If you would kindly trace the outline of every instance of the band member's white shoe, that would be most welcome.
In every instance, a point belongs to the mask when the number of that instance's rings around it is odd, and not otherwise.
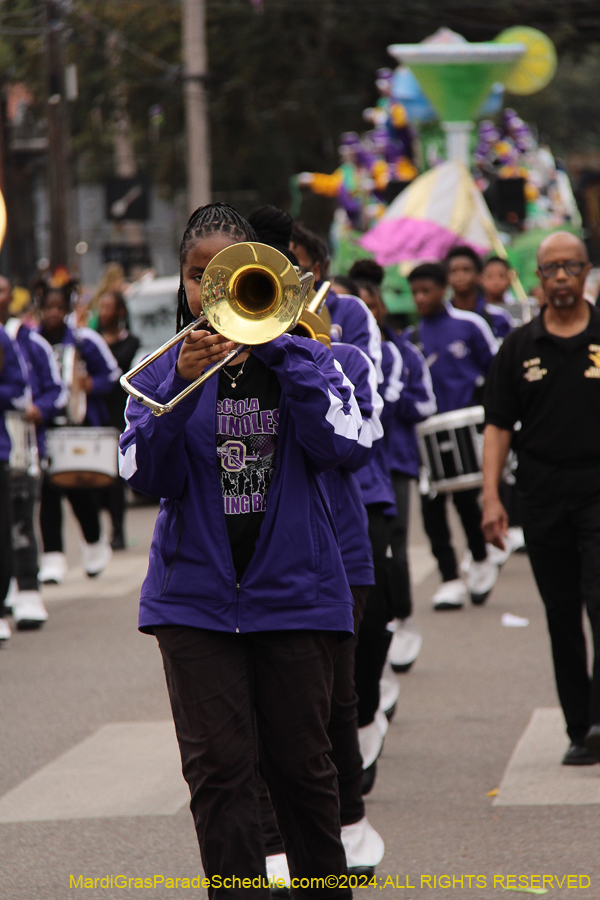
[[[384,668],[380,682],[380,704],[379,708],[384,714],[387,720],[391,721],[395,711],[400,689],[398,679],[388,662]]]
[[[18,591],[13,600],[13,617],[18,630],[32,630],[40,628],[48,618],[48,614],[39,591]]]
[[[362,795],[369,794],[375,783],[377,764],[377,759],[381,752],[383,745],[383,741],[388,725],[387,717],[381,710],[377,710],[374,721],[368,725],[358,729],[359,745],[363,762]]]
[[[508,534],[504,541],[506,549],[502,550],[493,545],[487,544],[488,561],[500,567],[507,561],[511,554],[525,546],[524,534],[522,528],[518,527],[512,527],[508,529]]]
[[[0,647],[4,645],[10,638],[12,633],[8,621],[4,618],[0,618]]]
[[[342,826],[341,837],[345,850],[349,874],[373,874],[375,866],[379,864],[383,858],[385,850],[384,841],[365,816],[356,823],[350,825]]]
[[[112,550],[109,544],[103,536],[99,541],[92,544],[82,541],[82,565],[89,577],[95,577],[101,573],[106,567],[110,561],[112,556]]]
[[[399,673],[408,672],[415,661],[421,649],[423,640],[421,633],[414,624],[411,617],[405,620],[396,620],[396,626],[390,647],[388,659],[394,672]]]
[[[467,599],[467,589],[464,583],[461,579],[456,579],[442,583],[432,598],[432,602],[434,610],[445,610],[458,609],[462,608]]]
[[[525,539],[523,530],[521,527],[513,526],[508,529],[508,540],[512,553],[525,547]]]
[[[16,578],[12,577],[10,581],[9,588],[7,595],[4,602],[4,605],[7,615],[11,614],[12,608],[14,603],[15,597],[18,591],[18,587],[17,583]]]
[[[508,542],[505,542],[505,549],[503,550],[493,545],[489,544],[486,545],[488,560],[499,568],[503,566],[510,556],[512,551],[508,545]]]
[[[41,564],[38,578],[41,583],[52,584],[63,584],[67,573],[67,563],[66,556],[61,552],[51,552],[42,554]]]
[[[360,750],[363,761],[363,770],[367,770],[377,759],[381,751],[383,744],[383,735],[380,727],[376,719],[368,725],[358,729],[359,742]]]
[[[291,888],[291,879],[286,854],[282,853],[266,857],[266,864],[267,876],[271,885],[270,890],[273,897],[289,897]]]
[[[472,561],[466,578],[467,588],[470,594],[472,603],[476,605],[482,605],[485,601],[495,584],[497,580],[499,572],[498,566],[488,559],[478,562]]]

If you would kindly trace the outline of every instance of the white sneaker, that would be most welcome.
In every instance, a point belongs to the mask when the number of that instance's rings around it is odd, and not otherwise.
[[[384,714],[389,722],[393,716],[400,691],[400,686],[397,677],[388,662],[384,668],[380,682],[380,703],[379,708]]]
[[[272,895],[276,896],[286,891],[288,896],[291,886],[291,881],[286,853],[280,853],[266,857],[266,866],[267,876],[272,885],[271,891]]]
[[[511,554],[525,546],[525,542],[523,529],[519,527],[509,527],[507,536],[504,540],[505,545],[505,549],[501,550],[493,545],[487,544],[488,561],[500,567],[507,561]]]
[[[18,587],[17,583],[16,578],[12,577],[10,581],[8,592],[4,602],[4,606],[7,615],[11,614],[12,609],[15,601],[15,597],[18,591]]]
[[[421,634],[410,618],[405,620],[396,620],[396,626],[390,647],[388,659],[394,672],[400,673],[409,671],[416,659],[422,646],[423,639]]]
[[[43,553],[38,579],[41,583],[52,584],[62,584],[65,579],[67,572],[67,562],[65,554],[61,552]]]
[[[384,712],[380,709],[378,709],[375,714],[374,720],[378,727],[380,731],[382,738],[382,742],[383,744],[383,739],[386,735],[389,728],[389,722]]]
[[[467,599],[467,590],[464,583],[461,579],[455,579],[443,583],[433,596],[432,601],[434,611],[443,610],[458,609],[462,608]]]
[[[383,858],[385,850],[385,845],[382,838],[369,822],[366,816],[356,823],[341,827],[341,837],[345,852],[349,870],[356,869],[374,868]]]
[[[41,595],[38,591],[21,591],[16,594],[13,603],[13,617],[18,630],[33,630],[41,627],[48,618],[48,614],[43,603]]]
[[[505,539],[505,549],[503,550],[491,544],[486,544],[488,562],[491,562],[499,568],[503,566],[510,556],[512,551],[508,539]]]
[[[472,556],[471,551],[467,548],[464,553],[462,560],[459,567],[460,573],[464,579],[468,573],[472,560]]]
[[[359,745],[361,754],[363,761],[363,770],[368,769],[377,759],[380,754],[383,744],[383,736],[382,731],[376,715],[375,720],[368,725],[358,729]],[[384,714],[383,717],[387,723]]]
[[[10,638],[12,633],[8,621],[4,618],[0,618],[0,646],[6,643]]]
[[[519,550],[525,546],[525,541],[523,529],[520,527],[513,526],[508,528],[508,541],[512,552]]]
[[[484,603],[496,582],[499,574],[498,566],[488,559],[480,562],[472,561],[466,578],[467,588],[470,594],[472,603],[476,605],[481,605]]]
[[[82,565],[89,577],[95,577],[101,573],[106,567],[110,561],[112,556],[112,550],[109,544],[103,536],[100,540],[92,544],[83,541],[81,542],[82,552]]]

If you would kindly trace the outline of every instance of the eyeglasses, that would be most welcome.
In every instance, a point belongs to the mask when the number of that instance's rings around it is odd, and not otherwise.
[[[560,269],[563,268],[566,274],[572,276],[577,276],[582,273],[587,263],[575,260],[571,260],[561,263],[551,263],[541,264],[537,267],[541,275],[546,278],[550,278],[555,277]]]

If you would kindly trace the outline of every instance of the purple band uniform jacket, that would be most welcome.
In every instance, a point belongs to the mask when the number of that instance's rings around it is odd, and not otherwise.
[[[424,356],[416,346],[403,335],[399,335],[385,327],[386,338],[397,346],[402,355],[402,392],[390,418],[386,423],[385,436],[386,445],[391,471],[401,473],[418,480],[420,464],[415,424],[438,412],[430,373]]]
[[[5,422],[4,413],[11,410],[24,410],[26,405],[26,380],[25,365],[16,348],[2,325],[0,325],[0,462],[8,462],[10,456],[11,444]]]
[[[448,302],[442,311],[434,316],[420,319],[418,325],[418,345],[422,351],[429,368],[439,414],[472,405],[475,389],[483,383],[489,371],[492,360],[498,349],[498,343],[484,319],[476,313],[457,310]],[[409,340],[414,334],[414,328],[408,328],[405,333]]]
[[[36,426],[37,443],[40,457],[45,456],[45,425],[61,412],[68,400],[68,392],[61,379],[51,346],[42,336],[23,323],[18,323],[16,334],[16,342],[26,366],[32,402],[39,408],[43,418],[43,424]],[[15,320],[9,320],[8,327]]]
[[[77,347],[85,363],[86,369],[93,381],[93,387],[91,393],[87,395],[87,407],[85,424],[91,426],[101,426],[109,424],[109,416],[103,400],[103,396],[110,393],[122,373],[104,339],[95,331],[86,327],[73,329],[66,324],[64,336],[62,341],[63,345],[73,345]]]
[[[383,504],[386,515],[396,516],[397,512],[394,492],[391,480],[390,462],[386,447],[385,440],[380,440],[377,445],[374,452],[366,464],[357,471],[357,475],[365,506],[376,504]],[[378,387],[382,400],[383,408],[381,419],[384,430],[388,428],[395,406],[399,400],[403,387],[401,380],[402,366],[402,357],[397,347],[391,342],[383,341],[381,345],[383,381]]]
[[[500,342],[517,326],[508,310],[496,304],[490,304],[482,294],[480,294],[475,307],[475,312],[479,315],[483,317],[490,327],[495,338]]]
[[[177,624],[229,632],[246,632],[293,629],[316,629],[353,633],[352,600],[323,483],[319,473],[344,463],[355,448],[362,422],[351,385],[337,367],[330,351],[314,340],[286,335],[254,348],[252,353],[277,375],[281,388],[277,459],[267,498],[266,511],[253,557],[237,586],[223,507],[216,443],[216,414],[218,378],[214,377],[160,419],[131,398],[126,411],[127,426],[120,443],[120,474],[138,491],[162,497],[150,551],[148,572],[142,588],[139,621],[141,631],[151,631],[155,625]],[[135,377],[137,388],[162,402],[174,398],[188,383],[174,371],[179,348],[174,348]]]
[[[368,532],[368,519],[364,505],[360,486],[355,471],[365,465],[375,453],[378,444],[383,438],[383,429],[380,419],[383,403],[377,388],[377,376],[374,365],[363,351],[353,345],[333,342],[332,353],[346,376],[352,384],[362,418],[362,425],[356,446],[344,463],[333,470],[324,473],[324,479],[338,536],[344,566],[349,584],[354,586],[374,584],[374,571],[371,545]]]
[[[375,319],[363,300],[352,295],[338,295],[330,289],[326,299],[326,305],[332,319],[331,334],[332,341],[355,345],[363,351],[373,363],[377,372],[378,384],[383,380],[382,367],[381,334]]]

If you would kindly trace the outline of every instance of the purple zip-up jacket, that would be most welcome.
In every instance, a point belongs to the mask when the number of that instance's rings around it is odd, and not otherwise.
[[[357,475],[365,506],[383,503],[385,515],[396,516],[397,512],[390,471],[390,464],[384,440],[378,442],[374,452],[367,463],[357,471]],[[402,359],[400,352],[394,344],[385,341],[381,343],[383,380],[378,388],[383,401],[383,410],[381,414],[381,420],[385,432],[392,417],[394,408],[400,397],[403,386],[401,381]]]
[[[32,401],[41,411],[44,423],[36,427],[38,450],[40,457],[45,456],[45,438],[46,426],[66,405],[68,398],[68,392],[61,379],[51,345],[40,334],[23,323],[19,323],[16,327],[16,342],[26,366]],[[12,320],[8,320],[7,329],[11,329]]]
[[[371,544],[368,533],[368,519],[363,502],[361,489],[355,471],[367,463],[383,437],[383,429],[379,417],[384,404],[378,392],[377,377],[374,365],[363,351],[353,345],[333,342],[332,353],[353,387],[362,418],[362,425],[357,444],[351,454],[343,464],[330,471],[325,472],[323,476],[336,528],[345,571],[350,585],[374,585],[374,574]]]
[[[388,341],[393,342],[401,352],[403,365],[401,378],[403,386],[401,394],[390,419],[386,424],[385,439],[391,472],[398,472],[418,479],[420,464],[415,424],[438,412],[429,369],[423,355],[417,347],[402,334],[398,335],[390,328],[384,327],[383,331]]]
[[[11,410],[24,410],[26,405],[26,380],[23,361],[19,359],[18,351],[2,325],[0,325],[0,462],[8,462],[10,455],[11,443],[5,423],[4,413]]]
[[[319,473],[344,463],[355,448],[362,422],[351,385],[337,367],[330,351],[314,340],[285,335],[253,349],[253,354],[277,375],[281,388],[276,465],[268,494],[266,511],[253,557],[237,585],[225,519],[216,445],[217,377],[210,379],[167,414],[157,418],[144,406],[130,398],[126,411],[127,427],[120,440],[120,472],[134,489],[162,497],[150,551],[148,574],[142,587],[139,622],[140,631],[150,631],[156,625],[177,624],[229,632],[246,632],[293,629],[316,629],[353,633],[352,601],[326,493]],[[175,347],[139,374],[134,383],[141,391],[163,402],[172,398],[189,384],[174,371],[179,349]]]
[[[331,334],[332,341],[355,345],[364,352],[374,364],[378,378],[378,384],[383,380],[382,369],[381,337],[377,322],[363,300],[352,295],[338,295],[330,289],[326,298],[326,305],[332,319]]]
[[[93,387],[91,393],[87,395],[87,407],[85,424],[91,426],[101,426],[109,424],[109,416],[102,398],[111,391],[122,373],[104,339],[95,331],[86,327],[74,329],[65,324],[65,331],[61,344],[66,345],[73,345],[77,347],[85,363],[87,371],[93,381]],[[40,327],[37,331],[43,335]]]
[[[439,414],[472,405],[475,389],[482,385],[489,371],[492,360],[498,349],[498,343],[484,319],[476,313],[458,310],[448,302],[439,314],[418,320],[418,344],[424,355],[430,371]],[[405,330],[406,339],[411,339],[415,330],[411,327]]]
[[[496,304],[488,303],[486,297],[480,293],[477,300],[475,308],[475,312],[483,318],[489,325],[495,338],[500,342],[517,326],[508,310]]]

